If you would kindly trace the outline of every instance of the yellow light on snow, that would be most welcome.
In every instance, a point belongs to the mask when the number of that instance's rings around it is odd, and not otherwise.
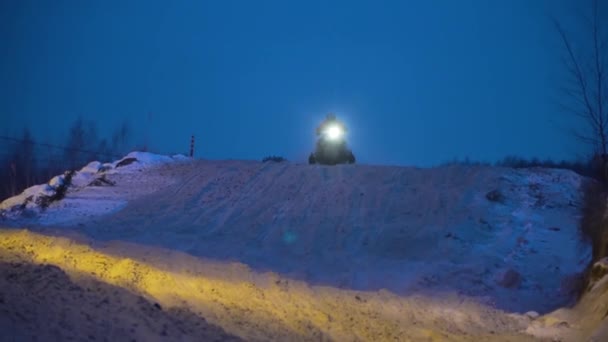
[[[494,331],[476,330],[477,336],[460,336],[456,333],[465,328],[456,328],[456,332],[439,328],[434,321],[447,319],[444,313],[449,303],[449,299],[419,303],[420,299],[407,299],[382,290],[378,292],[365,292],[321,286],[310,286],[304,282],[283,278],[271,273],[260,274],[253,272],[245,265],[205,261],[170,251],[114,242],[115,247],[94,249],[88,244],[62,237],[48,236],[24,230],[0,229],[0,262],[17,258],[37,264],[52,264],[58,266],[76,280],[80,277],[86,276],[123,288],[152,299],[167,308],[184,307],[230,333],[246,340],[305,340],[310,339],[376,341],[455,341],[486,340],[497,337]],[[483,316],[489,310],[473,301],[463,303],[459,296],[457,306],[449,312],[449,317],[454,317],[454,310],[485,326]],[[130,253],[146,255],[145,259],[123,256],[126,247]],[[413,323],[409,317],[417,317]],[[458,327],[460,322],[451,322]],[[153,249],[154,253],[147,255]]]

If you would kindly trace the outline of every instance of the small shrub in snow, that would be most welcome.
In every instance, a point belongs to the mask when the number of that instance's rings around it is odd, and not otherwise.
[[[75,173],[75,171],[67,171],[64,175],[63,180],[55,189],[53,194],[49,196],[40,196],[36,199],[36,203],[43,209],[48,207],[52,203],[60,200],[64,198],[67,192],[68,188],[71,184],[71,180]],[[24,203],[25,206],[28,203]]]
[[[286,159],[280,156],[268,156],[264,158],[263,158],[262,162],[266,162],[270,161],[275,162],[282,162],[286,161]]]

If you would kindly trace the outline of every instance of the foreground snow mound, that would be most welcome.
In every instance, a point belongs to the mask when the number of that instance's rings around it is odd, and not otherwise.
[[[6,296],[2,307],[6,312],[0,319],[4,340],[70,340],[167,341],[231,341],[236,337],[248,341],[455,341],[463,342],[494,341],[539,341],[522,332],[528,327],[529,319],[519,315],[508,314],[459,297],[420,296],[400,297],[385,291],[361,292],[322,286],[314,286],[270,273],[257,273],[242,264],[201,260],[183,253],[130,243],[114,242],[93,248],[81,237],[59,238],[22,230],[5,230],[0,227],[0,293]]]
[[[91,162],[78,171],[67,171],[62,175],[55,176],[46,184],[36,185],[24,190],[21,194],[7,199],[0,203],[0,217],[11,218],[18,218],[22,216],[34,217],[51,206],[56,206],[69,194],[77,193],[88,187],[115,186],[115,182],[108,178],[111,175],[116,175],[132,173],[172,163],[191,160],[183,155],[167,156],[144,152],[132,152],[124,157],[111,163],[101,163],[97,161]]]

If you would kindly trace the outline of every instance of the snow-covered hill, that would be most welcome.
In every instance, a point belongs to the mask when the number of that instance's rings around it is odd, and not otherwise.
[[[67,191],[65,198],[42,209],[31,204],[19,206],[29,194],[0,203],[4,213],[4,225],[30,228],[54,235],[77,231],[96,241],[115,240],[182,252],[204,260],[235,261],[249,266],[253,272],[274,272],[285,278],[347,290],[374,291],[385,289],[397,295],[461,296],[510,312],[536,311],[544,313],[573,302],[579,276],[590,260],[590,246],[581,240],[578,228],[582,178],[571,171],[539,169],[518,170],[480,166],[448,166],[428,169],[363,165],[313,166],[300,164],[247,161],[203,161],[138,154],[129,156],[140,160],[124,167],[94,167],[87,181],[76,184]]]

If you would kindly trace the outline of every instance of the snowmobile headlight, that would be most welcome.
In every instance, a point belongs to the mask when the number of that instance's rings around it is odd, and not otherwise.
[[[337,125],[330,125],[326,130],[326,136],[331,140],[336,140],[341,139],[344,133],[342,129],[342,128]]]

